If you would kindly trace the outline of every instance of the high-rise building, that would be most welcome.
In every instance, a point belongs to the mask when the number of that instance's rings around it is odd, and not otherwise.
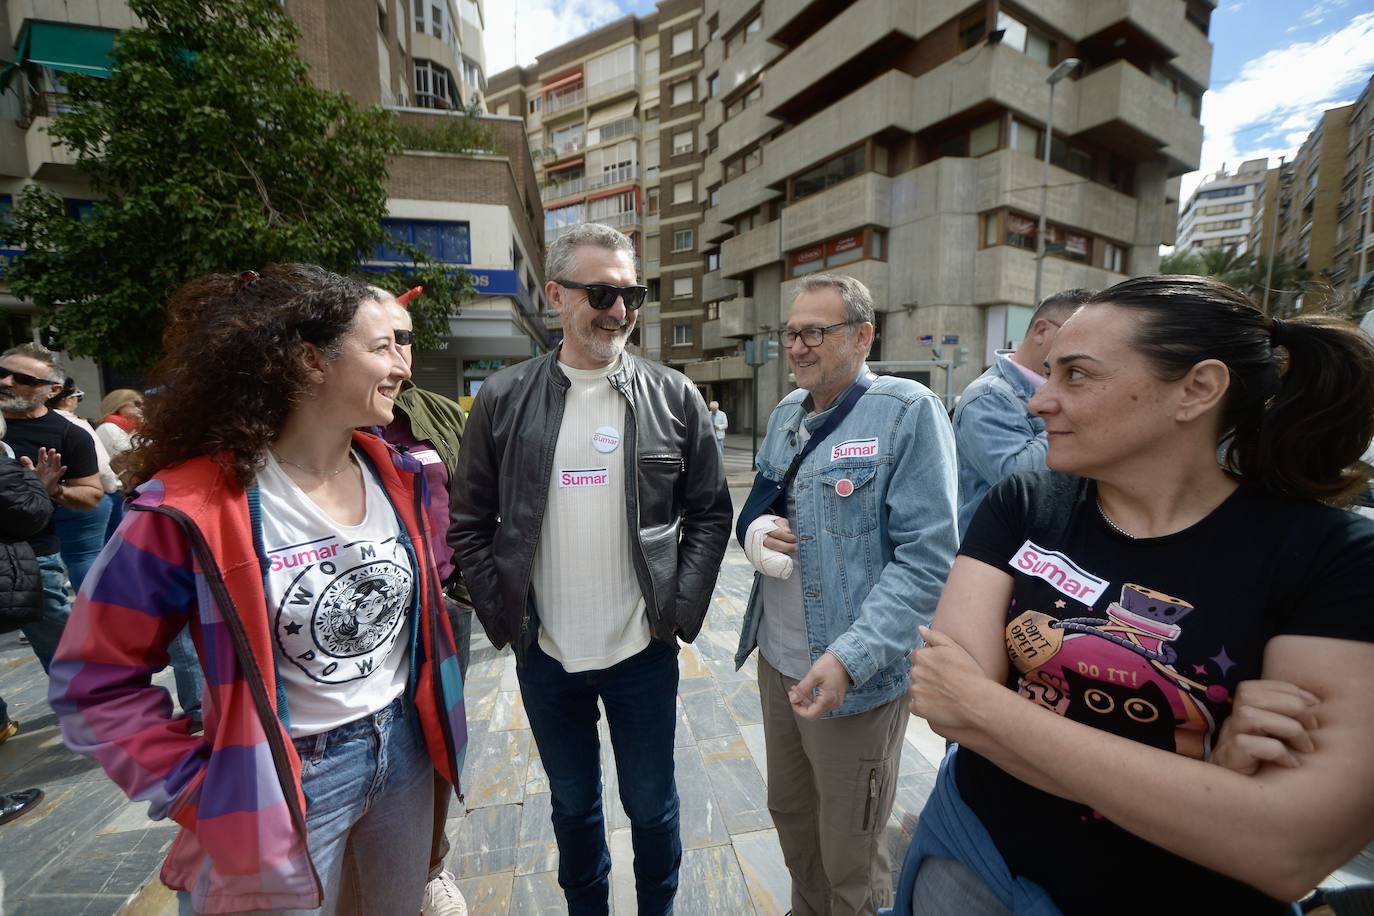
[[[636,242],[641,274],[651,291],[632,341],[642,354],[679,367],[701,358],[703,351],[703,275],[707,270],[701,247],[702,189],[702,51],[701,4],[696,0],[660,0],[653,14],[627,16],[540,55],[532,66],[512,68],[490,77],[487,93],[488,108],[496,114],[524,117],[541,184],[546,238],[551,242],[570,225],[597,221],[622,230]],[[546,315],[551,327],[557,327],[557,317]]]
[[[1374,79],[1370,79],[1351,108],[1347,131],[1347,141],[1340,196],[1338,200],[1335,250],[1330,276],[1331,284],[1347,299],[1363,297],[1351,303],[1358,312],[1368,310],[1374,297],[1374,252],[1374,213],[1371,209],[1371,198],[1374,194]]]
[[[902,363],[968,348],[969,358],[950,380],[956,392],[1023,335],[1033,306],[1043,138],[1051,96],[1047,78],[1058,63],[1076,57],[1083,65],[1055,87],[1043,291],[1100,286],[1157,269],[1159,245],[1174,243],[1179,176],[1197,168],[1201,142],[1200,99],[1208,84],[1211,52],[1207,32],[1214,3],[1203,0],[1021,0],[1017,3],[934,0],[704,0],[705,64],[701,76],[706,156],[701,192],[708,202],[701,234],[708,269],[702,283],[709,320],[702,336],[725,345],[764,340],[781,328],[799,279],[814,270],[839,271],[860,278],[874,293],[878,315],[873,361]],[[725,350],[723,357],[688,364],[687,374],[730,409],[733,428],[749,428],[750,383],[743,353]],[[785,360],[772,359],[760,370],[759,420],[791,386]],[[904,367],[942,390],[942,369]]]
[[[391,161],[386,232],[428,247],[437,258],[472,273],[479,294],[454,317],[443,347],[417,355],[416,378],[424,386],[452,396],[470,394],[495,369],[539,352],[550,343],[544,324],[542,207],[521,120],[481,115],[477,118],[495,140],[491,150],[454,152],[428,148],[424,137],[468,106],[481,110],[485,100],[484,0],[285,0],[283,6],[301,28],[300,51],[317,86],[347,92],[361,105],[384,104],[409,128],[407,149]],[[73,4],[59,0],[31,0],[0,9],[17,61],[0,98],[0,207],[6,207],[27,183],[43,184],[64,196],[73,215],[92,205],[92,194],[75,170],[69,153],[43,132],[62,107],[62,73],[109,73],[109,50],[118,31],[138,25],[123,0]],[[1,342],[33,338],[32,307],[0,290]],[[67,362],[88,394],[132,381],[82,359]],[[398,261],[398,255],[385,243],[364,260],[364,266],[382,269]]]
[[[1179,220],[1175,247],[1177,251],[1217,247],[1234,247],[1238,253],[1246,253],[1250,248],[1256,211],[1259,206],[1266,178],[1268,159],[1246,160],[1233,174],[1223,168],[1201,183],[1182,210]]]

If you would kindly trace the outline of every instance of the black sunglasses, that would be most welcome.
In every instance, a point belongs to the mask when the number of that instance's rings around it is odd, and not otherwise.
[[[409,346],[413,344],[414,340],[414,331],[405,329],[393,329],[394,339],[397,346]]]
[[[63,384],[61,380],[53,380],[36,377],[16,370],[0,367],[0,379],[7,377],[13,377],[16,382],[23,385],[32,387],[34,386],[54,384]]]
[[[582,290],[586,292],[589,306],[597,310],[605,310],[610,308],[618,298],[622,299],[627,310],[637,310],[644,304],[648,291],[648,287],[639,285],[624,287],[598,283],[584,284],[571,281],[553,281],[566,288]]]

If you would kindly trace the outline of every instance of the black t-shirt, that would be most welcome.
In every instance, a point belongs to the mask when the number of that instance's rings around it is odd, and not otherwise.
[[[37,419],[6,419],[5,441],[15,452],[16,457],[27,457],[37,466],[40,447],[58,450],[67,469],[62,479],[66,481],[99,474],[99,466],[94,441],[88,432],[54,411],[50,410]],[[58,554],[60,545],[52,521],[39,533],[28,540],[37,556]]]
[[[971,523],[959,553],[1012,573],[1015,586],[1004,633],[1011,663],[1006,687],[1060,715],[1146,744],[1197,758],[1208,757],[1239,681],[1260,677],[1264,645],[1275,635],[1306,635],[1374,642],[1374,521],[1315,503],[1283,500],[1242,485],[1209,516],[1184,531],[1160,538],[1133,540],[1110,530],[1097,507],[1094,482],[1047,471],[1014,476],[993,487]],[[966,748],[959,753],[956,780],[962,796],[983,822],[1013,872],[1041,884],[1066,914],[1189,912],[1265,914],[1289,912],[1289,908],[1248,886],[1199,866],[1130,834],[1089,808],[1032,788]],[[1226,824],[1217,825],[1217,843],[1226,843]]]

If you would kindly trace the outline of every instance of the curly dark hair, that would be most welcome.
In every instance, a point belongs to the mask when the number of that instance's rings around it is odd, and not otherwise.
[[[197,456],[214,456],[246,487],[254,481],[271,442],[278,436],[291,410],[308,389],[308,372],[301,358],[304,343],[315,344],[330,358],[336,357],[362,303],[377,296],[365,284],[308,264],[273,264],[258,273],[212,274],[187,282],[170,299],[163,358],[152,371],[153,389],[145,404],[145,421],[128,463],[134,480],[141,483],[163,468]]]

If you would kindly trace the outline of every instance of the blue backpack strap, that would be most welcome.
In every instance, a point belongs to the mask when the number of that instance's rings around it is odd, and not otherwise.
[[[263,537],[261,502],[261,495],[258,486],[254,485],[247,489],[247,498],[254,546],[259,562],[265,597],[268,593],[268,576],[270,565]],[[273,657],[274,679],[276,687],[277,714],[279,721],[289,732],[290,718],[289,707],[283,683],[274,652]]]

